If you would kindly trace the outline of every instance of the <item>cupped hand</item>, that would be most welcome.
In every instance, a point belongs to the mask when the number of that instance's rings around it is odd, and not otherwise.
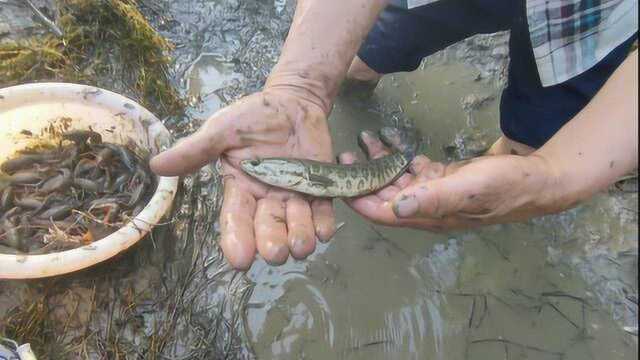
[[[246,175],[239,167],[240,160],[268,157],[304,158],[327,162],[332,161],[332,147],[325,114],[316,104],[291,94],[275,90],[267,90],[246,97],[214,114],[196,133],[180,141],[172,148],[154,157],[150,164],[152,170],[159,175],[172,176],[187,174],[217,159],[221,161],[224,183],[224,199],[220,216],[221,228],[220,244],[225,256],[232,266],[238,269],[249,269],[257,252],[270,264],[283,264],[290,254],[297,259],[305,258],[315,250],[316,237],[322,241],[328,240],[335,231],[333,207],[330,200],[309,198],[266,185]]]
[[[544,158],[535,155],[525,156],[504,155],[486,156],[447,165],[432,161],[423,155],[418,155],[414,159],[408,172],[404,174],[393,183],[375,193],[361,197],[345,200],[350,207],[363,216],[377,223],[385,225],[410,227],[439,232],[452,229],[466,228],[489,224],[519,221],[532,217],[556,211],[550,204],[554,204],[557,179]],[[390,150],[371,132],[363,132],[360,137],[370,158],[377,158],[389,154]],[[347,164],[357,162],[356,156],[352,153],[342,153],[339,158],[341,163]]]

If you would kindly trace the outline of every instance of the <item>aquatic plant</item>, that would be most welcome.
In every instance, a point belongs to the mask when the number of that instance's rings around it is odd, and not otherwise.
[[[67,81],[91,84],[125,92],[161,116],[175,114],[183,110],[183,101],[169,81],[168,68],[171,60],[168,54],[173,46],[151,26],[139,10],[135,0],[56,0],[58,23],[63,33],[62,37],[52,34],[39,35],[16,41],[7,41],[0,43],[0,82],[3,86],[31,81]]]

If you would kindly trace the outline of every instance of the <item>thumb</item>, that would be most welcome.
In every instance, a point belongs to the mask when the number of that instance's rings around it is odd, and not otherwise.
[[[150,167],[153,172],[161,176],[175,176],[187,174],[195,171],[207,164],[217,159],[221,153],[230,147],[230,137],[226,136],[229,122],[222,118],[214,117],[208,120],[197,132],[192,135],[182,139],[170,149],[163,152],[153,157],[150,161]]]
[[[448,177],[444,177],[430,181],[419,182],[406,188],[398,193],[392,201],[392,209],[397,218],[425,217],[438,219],[455,213],[461,210],[464,204],[464,192],[454,179]]]

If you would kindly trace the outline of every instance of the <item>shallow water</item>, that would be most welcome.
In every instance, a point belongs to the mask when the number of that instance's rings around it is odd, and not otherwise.
[[[337,221],[346,223],[330,243],[319,247],[311,258],[305,261],[292,260],[280,267],[270,267],[260,259],[249,271],[249,276],[256,284],[249,304],[247,323],[255,354],[261,359],[341,358],[348,359],[432,359],[631,359],[637,356],[636,339],[623,332],[607,313],[595,305],[584,281],[570,268],[548,261],[547,241],[556,230],[529,223],[498,226],[475,231],[438,235],[413,230],[385,228],[367,223],[337,201]],[[464,64],[433,65],[417,72],[385,77],[371,101],[389,104],[400,103],[405,112],[430,139],[427,154],[436,159],[448,158],[446,146],[476,130],[484,135],[472,138],[489,145],[497,136],[497,100],[469,113],[461,108],[460,99],[470,94],[496,94],[497,90],[486,83],[474,81],[476,73]],[[369,102],[343,98],[337,102],[330,119],[336,151],[353,150],[357,133],[364,129],[377,129],[387,123]]]
[[[57,314],[52,320],[66,338],[55,338],[57,346],[75,336],[67,327],[73,308],[81,309],[72,322],[96,354],[156,354],[157,358],[203,358],[316,359],[559,359],[623,359],[637,358],[637,338],[622,331],[622,326],[637,325],[637,306],[631,299],[637,295],[637,194],[605,193],[574,210],[524,223],[442,235],[371,225],[336,200],[337,221],[346,223],[331,242],[321,245],[309,259],[272,268],[259,258],[245,277],[226,267],[215,241],[219,180],[207,169],[184,179],[183,194],[176,204],[173,233],[162,231],[117,259],[93,269],[56,280],[54,287],[48,281],[0,283],[0,308],[4,311],[20,305],[30,306],[46,288],[60,291],[48,303]],[[185,117],[163,119],[177,137],[186,135],[222,106],[259,88],[276,60],[290,20],[292,1],[278,0],[243,2],[236,0],[140,1],[156,27],[176,45],[174,72],[176,83],[190,103]],[[482,151],[498,137],[499,79],[490,78],[501,70],[471,41],[413,73],[386,76],[369,99],[358,94],[340,96],[330,118],[335,151],[356,150],[357,132],[386,125],[413,123],[428,140],[426,154],[437,161],[469,157]]]
[[[213,53],[203,53],[196,59],[186,72],[186,90],[187,100],[190,105],[187,110],[188,115],[193,118],[206,119],[228,102],[220,92],[220,91],[242,78],[242,75],[234,71],[234,65],[225,61],[220,55]]]

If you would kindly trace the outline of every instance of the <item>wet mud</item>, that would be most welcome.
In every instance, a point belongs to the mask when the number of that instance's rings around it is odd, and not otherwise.
[[[605,358],[630,359],[638,355],[636,338],[623,329],[637,323],[635,297],[637,291],[636,248],[637,218],[631,210],[637,206],[637,195],[612,190],[571,211],[519,224],[500,225],[472,231],[437,235],[412,230],[384,228],[367,223],[342,204],[336,203],[338,221],[346,223],[330,244],[321,246],[306,262],[290,261],[282,267],[272,268],[260,260],[248,274],[256,284],[248,309],[248,326],[257,356],[262,359],[337,358],[350,359],[419,359],[427,357],[437,359],[566,359]],[[356,150],[354,138],[363,129],[375,129],[387,125],[415,125],[427,139],[426,154],[433,159],[449,161],[472,157],[485,151],[499,137],[498,108],[501,85],[497,79],[477,80],[484,70],[464,59],[437,54],[447,60],[429,59],[415,73],[387,75],[368,99],[344,94],[336,103],[330,121],[336,151]],[[592,238],[598,238],[600,243],[591,248]]]
[[[0,282],[0,323],[6,336],[30,340],[37,348],[60,352],[43,354],[41,358],[133,358],[386,359],[637,359],[637,338],[624,330],[637,324],[637,193],[611,189],[574,210],[526,222],[442,235],[404,229],[392,229],[370,224],[336,200],[337,221],[346,223],[329,244],[321,244],[309,259],[272,267],[259,258],[246,274],[233,271],[225,263],[217,244],[217,212],[221,201],[220,182],[210,166],[184,180],[171,223],[157,228],[153,236],[111,261],[89,270],[48,281]],[[356,149],[356,135],[363,129],[375,130],[388,125],[417,127],[428,140],[425,153],[436,160],[456,160],[480,154],[498,137],[498,106],[508,60],[505,50],[508,33],[472,38],[426,60],[420,69],[410,74],[386,75],[370,97],[345,93],[337,101],[330,120],[335,152]],[[173,2],[139,0],[142,9],[160,33],[174,43],[172,77],[189,104],[184,115],[162,119],[177,138],[188,135],[220,107],[259,89],[277,59],[292,13],[293,1],[186,0]],[[43,330],[25,326],[34,318]]]

